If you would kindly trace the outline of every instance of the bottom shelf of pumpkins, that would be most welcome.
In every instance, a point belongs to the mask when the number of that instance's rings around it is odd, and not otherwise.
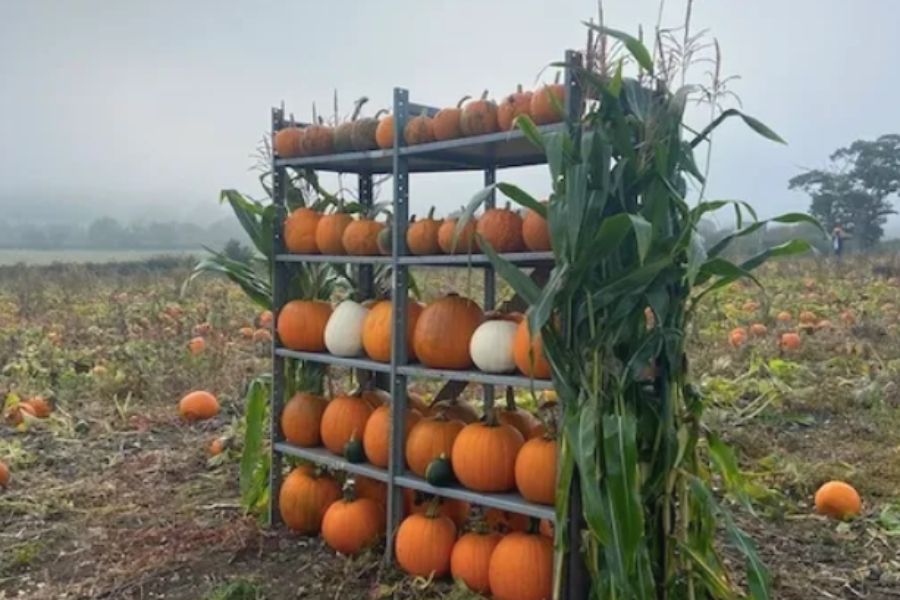
[[[553,526],[551,522],[493,508],[485,509],[460,500],[437,497],[404,489],[404,516],[394,538],[396,560],[399,567],[412,576],[427,578],[443,578],[449,576],[479,594],[489,594],[498,600],[548,600],[552,598]],[[307,535],[321,534],[326,544],[343,555],[352,556],[378,545],[385,533],[387,492],[386,484],[363,476],[346,477],[342,491],[337,479],[320,467],[307,464],[295,468],[284,480],[279,499],[282,520],[293,531]]]

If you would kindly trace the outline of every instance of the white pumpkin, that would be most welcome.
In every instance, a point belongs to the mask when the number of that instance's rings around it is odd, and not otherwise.
[[[480,370],[490,373],[501,373],[510,372],[516,369],[513,351],[517,328],[517,323],[505,320],[490,320],[483,323],[475,330],[470,342],[470,355],[474,363]]]
[[[325,346],[332,355],[347,357],[359,356],[362,352],[362,337],[363,323],[370,310],[358,303],[351,300],[345,300],[334,309],[325,327],[324,336]]]

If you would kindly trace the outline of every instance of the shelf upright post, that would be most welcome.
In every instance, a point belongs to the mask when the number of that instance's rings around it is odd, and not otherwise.
[[[374,298],[374,264],[363,264],[354,267],[359,298],[356,299],[360,302]],[[369,210],[373,203],[373,178],[371,173],[358,173],[358,201],[364,210]],[[380,381],[381,375],[370,371],[358,370],[358,379],[361,384],[368,383],[374,378],[377,387],[387,387],[386,381]]]
[[[281,518],[278,503],[283,474],[282,469],[282,456],[280,452],[275,451],[275,444],[284,440],[279,420],[284,399],[285,373],[285,359],[275,352],[277,345],[276,336],[273,335],[272,350],[272,371],[270,412],[271,458],[269,478],[270,493],[268,511],[269,522],[274,526],[280,524]],[[287,210],[286,201],[286,167],[277,166],[273,150],[272,161],[272,194],[275,207],[275,218],[273,226],[273,246],[272,251],[274,256],[284,253],[283,225]],[[272,312],[277,317],[286,301],[286,287],[288,264],[278,261],[273,261],[272,284]],[[284,113],[282,108],[272,108],[272,136],[284,126]]]
[[[406,376],[398,373],[398,366],[408,364],[407,341],[407,316],[408,278],[407,267],[399,263],[399,257],[407,255],[406,234],[409,212],[409,177],[407,159],[399,151],[403,143],[403,134],[408,116],[409,95],[406,89],[394,88],[393,203],[392,252],[392,336],[390,374],[391,412],[389,469],[388,478],[388,510],[385,561],[391,564],[394,554],[394,533],[398,527],[403,513],[403,498],[402,489],[396,485],[396,477],[402,476],[405,470],[404,442],[407,383]]]
[[[569,494],[567,541],[569,552],[567,558],[567,566],[563,573],[562,598],[570,600],[580,600],[587,597],[590,589],[589,577],[581,550],[581,532],[586,527],[582,509],[580,481],[576,465]],[[580,52],[569,50],[565,53],[565,113],[568,132],[576,141],[576,148],[580,140],[581,128],[580,120],[583,100],[576,70],[583,64],[583,58]]]
[[[496,282],[494,268],[490,265],[484,268],[484,300],[483,307],[485,312],[494,310],[496,301],[496,294],[495,290]],[[495,392],[493,384],[485,384],[483,387],[483,398],[485,414],[492,409],[495,397]],[[485,187],[493,186],[496,182],[496,167],[493,165],[484,169],[484,183]],[[492,189],[485,201],[485,210],[496,207],[496,191]]]

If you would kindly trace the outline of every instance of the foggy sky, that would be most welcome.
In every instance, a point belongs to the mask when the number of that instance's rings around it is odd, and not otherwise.
[[[223,214],[216,204],[218,190],[229,186],[260,195],[249,155],[269,125],[269,108],[283,100],[296,117],[308,120],[312,102],[330,115],[333,90],[337,89],[343,114],[361,94],[370,97],[366,115],[389,106],[394,85],[409,88],[412,101],[441,106],[489,88],[498,99],[521,83],[533,88],[542,66],[561,58],[565,49],[584,47],[585,31],[580,22],[595,14],[595,2],[577,0],[520,0],[216,2],[61,0],[2,0],[0,11],[0,202],[64,202],[76,212],[94,210],[155,218],[215,219]],[[804,167],[823,167],[830,152],[859,138],[870,138],[900,129],[897,107],[900,78],[892,63],[897,54],[896,28],[900,20],[900,3],[887,0],[697,0],[692,29],[710,28],[723,47],[725,72],[742,76],[730,86],[742,99],[745,110],[770,125],[790,143],[781,147],[757,137],[736,121],[722,128],[715,141],[709,197],[746,199],[767,215],[779,210],[806,210],[809,199],[786,190],[786,181]],[[456,209],[481,187],[479,174],[414,176],[410,187],[414,213],[436,203],[440,215]],[[657,0],[607,0],[607,25],[635,33],[639,22],[652,29],[658,7]],[[547,193],[544,168],[501,173],[500,179],[519,182],[537,195]],[[680,23],[683,1],[668,0],[665,23]],[[704,66],[696,68],[693,79],[704,79]]]

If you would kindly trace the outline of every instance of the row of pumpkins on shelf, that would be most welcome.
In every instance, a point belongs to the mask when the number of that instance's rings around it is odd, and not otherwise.
[[[446,486],[457,482],[474,492],[501,493],[516,490],[531,503],[554,505],[557,460],[558,452],[553,424],[554,401],[544,404],[549,428],[528,411],[515,405],[512,389],[508,387],[506,408],[489,409],[482,420],[470,405],[456,399],[429,407],[417,396],[411,394],[405,416],[404,456],[409,470],[435,486]],[[297,393],[283,408],[280,420],[281,429],[287,441],[299,447],[323,447],[352,463],[368,462],[379,468],[387,468],[389,463],[391,410],[389,394],[377,389],[360,389],[353,393],[336,395],[330,401],[310,393]]]
[[[447,107],[430,116],[425,112],[409,119],[404,128],[403,139],[407,146],[512,130],[517,116],[526,115],[539,125],[562,121],[565,90],[562,84],[544,85],[535,92],[523,91],[521,85],[498,104],[488,98],[489,94],[486,90],[479,99],[471,100],[469,96],[462,98],[455,107]],[[372,118],[358,118],[362,107],[368,99],[364,97],[358,100],[350,120],[330,128],[313,112],[313,123],[303,128],[292,124],[274,133],[273,148],[276,156],[288,158],[380,149],[391,149],[394,145],[394,117],[390,115],[381,116],[388,111],[380,111]]]
[[[450,575],[477,593],[490,594],[497,600],[550,600],[552,596],[553,526],[549,521],[540,521],[494,508],[483,510],[460,500],[432,497],[405,488],[403,501],[405,517],[396,532],[395,553],[399,566],[411,576],[427,578],[440,578]],[[386,522],[387,488],[385,484],[365,477],[347,478],[342,492],[336,479],[320,468],[303,465],[293,469],[283,482],[279,497],[279,508],[284,523],[292,530],[305,535],[321,534],[327,544],[342,555],[353,556],[375,545],[384,535]]]
[[[417,220],[413,215],[407,229],[406,242],[411,255],[464,254],[479,249],[479,238],[484,239],[497,252],[505,253],[529,250],[536,252],[549,251],[551,247],[548,226],[545,218],[533,210],[528,210],[524,218],[508,204],[504,207],[488,209],[478,218],[474,217],[467,221],[456,238],[457,218],[435,219],[433,206],[425,219]],[[338,211],[326,215],[308,208],[297,208],[284,221],[283,236],[286,249],[291,253],[308,254],[371,256],[392,254],[391,226],[363,215],[356,219],[349,213]]]
[[[407,343],[409,359],[431,368],[461,370],[474,366],[487,373],[508,373],[517,370],[527,376],[539,379],[550,379],[550,366],[545,357],[540,333],[530,338],[527,321],[520,313],[483,312],[475,301],[451,293],[425,306],[410,298],[407,304]],[[361,304],[351,300],[344,300],[333,309],[329,302],[310,300],[292,300],[284,305],[277,317],[277,332],[282,345],[288,349],[313,352],[328,352],[336,356],[355,357],[364,354],[375,361],[389,362],[391,357],[392,321],[393,304],[391,300],[369,301]]]

